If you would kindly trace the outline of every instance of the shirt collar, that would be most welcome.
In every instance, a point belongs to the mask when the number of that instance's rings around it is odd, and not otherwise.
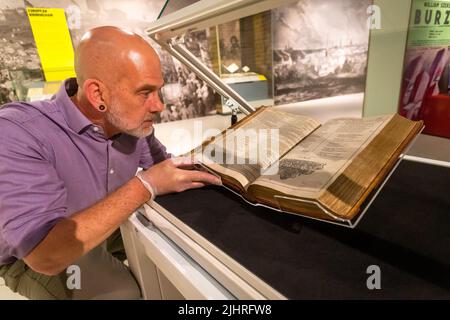
[[[69,127],[75,132],[80,133],[87,127],[94,124],[78,109],[78,108],[72,101],[70,97],[77,93],[78,85],[75,78],[66,79],[60,88],[55,97],[55,101],[58,106],[60,106],[64,117]]]

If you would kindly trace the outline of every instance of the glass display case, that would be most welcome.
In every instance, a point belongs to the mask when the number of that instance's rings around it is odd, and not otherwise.
[[[308,121],[301,117],[284,126],[280,123],[292,116],[288,113],[276,114],[282,110],[310,116],[325,130],[337,119],[360,118],[371,110],[376,114],[396,113],[399,96],[409,17],[408,12],[401,18],[401,33],[389,20],[380,24],[378,12],[388,12],[389,2],[366,0],[285,0],[281,1],[263,0],[209,1],[203,0],[162,17],[147,29],[147,34],[164,49],[192,72],[188,75],[178,66],[177,73],[183,88],[181,95],[183,100],[199,94],[199,83],[208,84],[214,91],[222,96],[221,111],[227,106],[233,113],[242,112],[249,115],[247,123],[251,123],[258,115],[267,114],[253,126],[260,128],[280,125],[281,130],[291,133],[295,131],[294,123],[303,125]],[[358,125],[345,125],[335,130],[329,130],[324,141],[330,137],[337,137],[331,142],[317,142],[312,134],[311,144],[296,155],[287,153],[289,147],[280,153],[291,162],[280,162],[282,170],[300,172],[298,180],[303,187],[306,183],[304,176],[317,177],[312,171],[319,171],[337,158],[348,164],[356,151],[347,151],[348,157],[343,160],[337,150],[342,150],[351,145],[352,150],[363,150],[363,146],[353,139],[365,131]],[[355,227],[398,164],[413,139],[403,140],[402,150],[396,149],[396,156],[386,154],[385,158],[391,160],[380,165],[385,171],[377,171],[377,182],[364,184],[377,187],[363,193],[367,198],[358,200],[358,217],[340,220],[329,211],[320,209],[328,216],[332,216],[332,223]],[[280,202],[292,201],[293,211],[298,209],[307,196],[289,197],[286,190],[282,195],[270,199],[272,207],[284,212],[294,212]],[[422,130],[419,122],[409,137],[414,137]],[[259,106],[274,106],[273,110],[266,113],[267,107],[255,113]],[[322,174],[325,180],[336,176],[334,172]],[[241,184],[240,194],[249,184],[250,178]],[[292,145],[302,149],[303,140],[299,139]],[[389,79],[394,79],[397,83],[386,88]],[[411,2],[404,1],[405,9],[409,12]],[[386,46],[386,39],[395,39],[395,43]],[[364,139],[368,146],[374,145],[371,140]],[[288,136],[282,136],[283,141],[287,146]],[[383,77],[376,75],[380,70],[385,72]],[[279,181],[289,179],[279,174]],[[359,186],[355,179],[344,177]],[[383,158],[378,147],[378,159]],[[304,169],[307,165],[318,169]],[[251,177],[259,177],[252,170]],[[391,66],[391,60],[396,64],[396,69]],[[302,168],[300,158],[306,161]],[[282,159],[271,155],[269,159]],[[372,122],[375,118],[362,120]],[[341,194],[335,190],[330,194]],[[232,167],[240,172],[247,171]],[[242,143],[243,149],[249,144]],[[227,154],[235,152],[226,150]],[[391,137],[396,135],[385,133]]]

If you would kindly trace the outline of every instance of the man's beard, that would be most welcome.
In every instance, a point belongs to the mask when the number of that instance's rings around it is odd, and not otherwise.
[[[145,138],[153,133],[153,128],[152,126],[148,128],[143,128],[142,123],[139,127],[132,129],[128,129],[127,123],[123,120],[114,104],[111,104],[109,112],[106,113],[106,120],[121,132],[138,138]]]

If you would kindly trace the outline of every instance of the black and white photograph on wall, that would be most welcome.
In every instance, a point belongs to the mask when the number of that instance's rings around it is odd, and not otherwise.
[[[238,20],[225,23],[218,26],[219,40],[220,64],[220,74],[228,74],[242,71],[240,69],[242,66],[240,32],[240,24]]]
[[[336,96],[364,92],[365,88],[369,34],[367,23],[367,7],[372,4],[372,0],[301,0],[296,3],[272,11],[274,93],[275,105],[285,104]]]
[[[44,80],[41,68],[40,61],[23,1],[6,1],[2,0],[0,3],[0,105],[25,98],[26,94],[23,87],[27,82],[40,81]]]
[[[216,114],[216,95],[206,82],[200,79],[184,65],[174,58],[168,53],[156,45],[161,61],[165,83],[162,89],[162,94],[166,108],[160,114],[156,122],[167,122],[190,119],[200,117]],[[208,30],[200,30],[186,34],[185,43],[186,48],[201,61],[208,68],[212,69],[212,65],[208,37]]]

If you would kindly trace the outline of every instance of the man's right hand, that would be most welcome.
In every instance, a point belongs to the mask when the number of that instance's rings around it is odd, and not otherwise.
[[[209,184],[222,185],[221,179],[207,172],[192,170],[186,170],[181,168],[191,167],[195,164],[190,158],[172,158],[161,162],[151,167],[143,172],[141,177],[150,184],[155,192],[154,196],[166,194],[174,192],[181,192],[189,189],[202,187]]]

